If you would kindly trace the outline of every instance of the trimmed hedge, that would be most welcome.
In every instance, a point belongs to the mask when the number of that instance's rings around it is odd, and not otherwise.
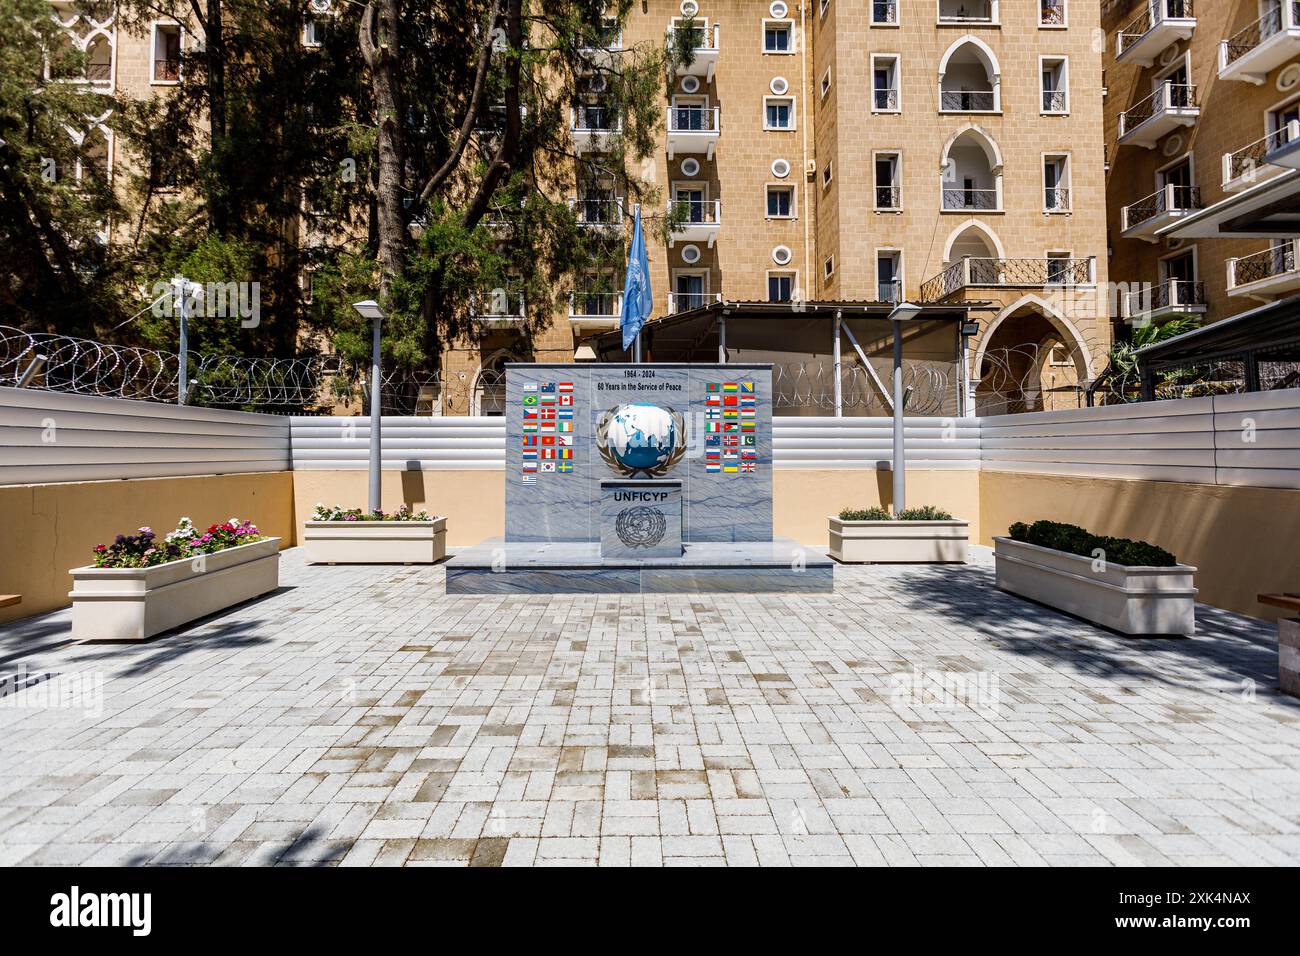
[[[842,509],[838,516],[842,521],[925,521],[952,520],[952,514],[934,506],[927,505],[915,508],[906,509],[894,515],[884,508],[876,506],[865,509]]]
[[[1029,525],[1019,521],[1009,527],[1009,536],[1014,540],[1090,558],[1100,549],[1104,560],[1117,565],[1132,567],[1170,567],[1178,563],[1174,555],[1162,548],[1144,541],[1095,535],[1078,526],[1041,519]]]

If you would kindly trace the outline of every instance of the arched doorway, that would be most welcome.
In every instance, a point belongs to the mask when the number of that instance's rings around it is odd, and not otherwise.
[[[982,416],[1080,407],[1082,390],[1091,380],[1095,372],[1092,354],[1078,329],[1047,302],[1030,294],[1008,305],[990,324],[977,347],[972,366],[976,413]]]

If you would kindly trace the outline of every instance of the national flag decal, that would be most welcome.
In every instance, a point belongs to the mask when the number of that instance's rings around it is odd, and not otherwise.
[[[758,458],[756,444],[757,418],[757,397],[754,381],[739,382],[710,382],[705,385],[704,417],[705,423],[705,472],[711,474],[753,475],[757,472]]]
[[[524,383],[520,399],[522,435],[519,462],[522,481],[528,484],[538,484],[540,474],[572,474],[574,469],[573,456],[573,382]]]

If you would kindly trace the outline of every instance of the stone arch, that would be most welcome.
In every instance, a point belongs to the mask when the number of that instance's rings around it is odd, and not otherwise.
[[[507,362],[520,362],[520,358],[511,348],[500,348],[484,357],[474,375],[470,387],[470,415],[505,415],[505,376],[504,367]]]
[[[938,69],[940,79],[945,75],[951,58],[960,48],[970,45],[976,48],[984,62],[991,81],[997,83],[1000,76],[1000,66],[996,55],[992,49],[980,38],[970,34],[966,34],[953,41],[941,58]]]
[[[990,133],[978,124],[969,122],[956,129],[945,143],[941,156],[941,167],[947,164],[951,151],[958,141],[970,134],[981,147],[989,161],[990,167],[996,175],[1000,175],[1003,167],[1003,158],[996,141]]]
[[[1034,309],[1051,325],[1066,345],[1070,347],[1079,381],[1091,381],[1097,374],[1092,354],[1078,328],[1054,306],[1040,296],[1031,293],[1023,296],[1003,308],[985,329],[972,359],[972,377],[978,380],[988,346],[998,328],[1009,318],[1027,308]]]
[[[982,235],[994,253],[994,257],[1001,259],[1006,258],[1005,250],[999,238],[994,230],[984,223],[974,218],[970,218],[957,225],[950,233],[945,243],[943,255],[944,266],[951,265],[954,260],[952,252],[955,243],[969,232],[974,231]]]

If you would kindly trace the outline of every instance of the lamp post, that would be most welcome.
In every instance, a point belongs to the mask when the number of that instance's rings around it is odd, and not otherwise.
[[[385,315],[381,307],[373,299],[353,303],[353,308],[364,318],[371,320],[373,324],[372,341],[372,359],[369,386],[370,414],[368,508],[371,513],[380,510],[381,494],[381,359],[380,347],[381,339],[381,323]]]
[[[892,467],[892,491],[893,511],[895,516],[905,508],[905,456],[904,411],[906,396],[903,385],[902,358],[902,323],[916,318],[922,311],[923,307],[903,301],[896,305],[888,317],[892,325],[893,339],[893,444]]]

